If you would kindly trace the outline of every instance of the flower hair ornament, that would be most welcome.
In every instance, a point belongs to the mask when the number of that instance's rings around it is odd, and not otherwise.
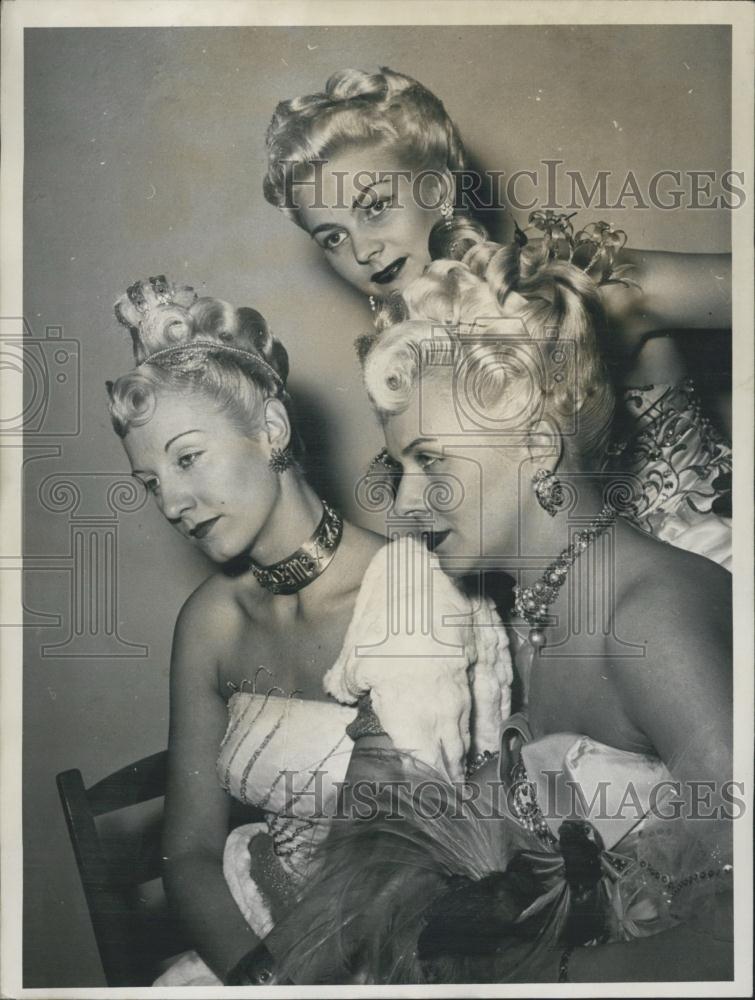
[[[556,213],[549,209],[532,211],[529,216],[527,228],[521,229],[515,222],[515,238],[521,247],[528,242],[527,231],[533,229],[540,233],[551,258],[567,260],[591,276],[598,285],[618,283],[639,288],[637,283],[626,277],[627,272],[631,270],[631,265],[614,266],[616,258],[626,244],[628,237],[624,230],[615,228],[609,223],[602,221],[590,223],[575,234],[571,220],[577,213]]]
[[[189,312],[192,306],[200,300],[193,287],[174,284],[161,275],[133,283],[115,304],[114,311],[119,322],[130,330],[136,366],[173,360],[184,361],[204,357],[210,352],[232,355],[251,364],[270,378],[278,390],[284,389],[285,384],[281,376],[259,353],[236,344],[232,333],[220,332],[214,340],[212,335],[196,336]],[[260,322],[264,327],[264,321],[260,316]]]

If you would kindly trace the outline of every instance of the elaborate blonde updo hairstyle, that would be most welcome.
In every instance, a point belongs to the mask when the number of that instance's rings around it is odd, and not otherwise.
[[[286,390],[288,358],[284,345],[269,331],[263,316],[251,307],[236,308],[225,301],[210,297],[198,297],[192,288],[173,284],[160,277],[138,282],[115,304],[115,315],[131,334],[137,367],[108,385],[110,417],[117,434],[124,438],[131,427],[147,422],[153,411],[156,396],[163,390],[186,396],[199,394],[229,415],[242,432],[256,434],[264,428],[264,405],[269,398],[277,398],[284,402],[293,426],[292,402]],[[300,446],[294,429],[292,440],[294,451]]]
[[[421,84],[408,76],[383,67],[377,74],[353,69],[344,69],[332,75],[321,92],[284,101],[278,104],[267,131],[268,171],[263,184],[264,197],[299,225],[298,213],[289,201],[292,172],[297,166],[329,158],[351,145],[369,145],[377,142],[386,143],[408,164],[418,169],[463,170],[465,165],[464,147],[457,130],[440,100]]]
[[[603,464],[613,416],[614,398],[601,344],[606,328],[596,282],[571,262],[551,258],[546,246],[481,242],[466,253],[462,261],[442,260],[433,262],[422,275],[387,303],[379,318],[380,333],[361,348],[364,379],[372,402],[382,420],[407,408],[420,380],[452,366],[456,385],[461,387],[474,425],[525,437],[543,424],[561,436],[565,453],[578,469],[597,469]]]

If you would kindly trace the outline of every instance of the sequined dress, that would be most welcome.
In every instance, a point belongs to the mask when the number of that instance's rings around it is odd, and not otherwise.
[[[626,389],[623,394],[622,428],[610,464],[611,470],[629,473],[633,478],[631,485],[632,497],[625,514],[639,527],[663,541],[710,558],[731,570],[731,491],[732,449],[702,412],[693,383],[688,379],[674,385],[662,384]]]

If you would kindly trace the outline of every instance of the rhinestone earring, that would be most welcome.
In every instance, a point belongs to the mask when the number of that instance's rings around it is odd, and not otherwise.
[[[294,464],[294,459],[289,447],[287,445],[285,449],[273,448],[269,459],[269,466],[272,471],[278,474],[282,474]]]
[[[558,513],[565,501],[563,485],[553,472],[540,468],[532,479],[535,496],[541,507],[552,517]]]
[[[447,199],[442,202],[440,206],[440,211],[441,215],[445,220],[449,220],[453,218],[454,212],[453,204]]]
[[[369,295],[369,305],[372,313],[374,316],[377,312],[377,303],[376,299],[374,295]]]

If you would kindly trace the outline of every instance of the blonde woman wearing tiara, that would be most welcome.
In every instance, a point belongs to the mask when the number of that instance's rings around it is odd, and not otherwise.
[[[337,274],[370,299],[373,309],[419,276],[431,259],[447,256],[458,260],[471,243],[486,238],[480,227],[465,216],[454,218],[455,172],[466,170],[467,157],[459,132],[437,97],[409,76],[384,68],[377,74],[348,69],[333,74],[322,92],[283,101],[277,107],[267,134],[268,170],[264,185],[265,197],[314,239]],[[611,332],[610,357],[617,362],[615,376],[621,402],[612,465],[637,477],[636,503],[625,512],[643,530],[677,546],[704,554],[729,568],[731,557],[730,493],[731,481],[731,448],[702,412],[681,354],[671,338],[657,336],[661,331],[731,327],[728,255],[658,253],[625,249],[626,235],[600,222],[577,233],[580,257],[590,256],[592,274],[603,277],[602,300]],[[570,216],[534,211],[529,220],[555,253],[571,255],[576,246]],[[423,175],[426,181],[416,190],[413,185]],[[316,179],[321,202],[314,201]]]
[[[433,525],[435,554],[448,574],[518,565],[515,610],[532,656],[516,660],[526,711],[507,720],[499,758],[474,774],[463,796],[435,781],[436,798],[423,806],[409,790],[365,823],[335,821],[314,886],[267,940],[264,953],[247,968],[271,982],[471,983],[721,980],[731,978],[731,821],[744,807],[733,787],[730,576],[713,561],[659,542],[616,515],[624,494],[602,470],[614,399],[599,345],[606,326],[596,284],[572,263],[551,260],[547,246],[484,244],[471,248],[462,262],[436,261],[395,301],[385,329],[364,348],[365,385],[384,429],[388,453],[402,474],[395,503],[399,515]],[[373,718],[362,722],[373,744],[354,753],[351,771],[391,774],[392,755]]]
[[[132,467],[170,524],[217,567],[186,602],[175,627],[171,669],[168,789],[165,808],[164,877],[168,897],[194,938],[196,950],[181,957],[155,985],[232,985],[242,980],[236,966],[294,902],[308,879],[313,849],[325,834],[350,757],[356,700],[371,701],[396,746],[411,748],[414,757],[459,778],[470,760],[495,750],[509,706],[510,663],[507,636],[489,601],[475,606],[439,569],[426,547],[410,538],[391,543],[346,521],[314,493],[303,474],[287,382],[287,353],[258,312],[204,296],[158,277],[133,284],[116,305],[116,316],[131,332],[136,367],[108,385],[110,415]],[[388,592],[406,607],[417,601],[423,572],[437,577],[431,631],[400,629],[386,645]],[[231,799],[261,810],[264,820],[228,832]],[[361,645],[377,647],[376,659],[353,664],[354,650]],[[431,686],[435,698],[422,697]]]

